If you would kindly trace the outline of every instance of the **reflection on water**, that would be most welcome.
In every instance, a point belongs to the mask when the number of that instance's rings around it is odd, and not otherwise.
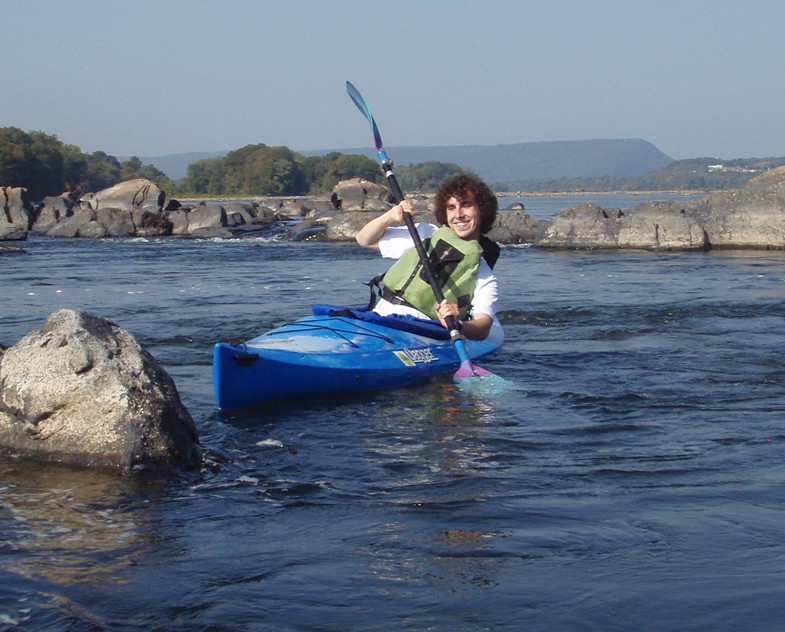
[[[215,412],[210,371],[210,347],[216,339],[241,339],[307,313],[310,303],[323,302],[328,279],[332,302],[354,304],[366,299],[368,270],[379,271],[377,257],[347,245],[162,240],[143,243],[33,239],[25,257],[6,258],[0,281],[0,340],[12,344],[60,307],[87,308],[131,330],[171,373],[195,419],[205,448],[222,456],[221,465],[198,480],[158,484],[0,460],[0,625],[40,630],[147,629],[393,630],[590,629],[602,630],[779,629],[782,620],[783,542],[782,418],[785,371],[781,350],[785,264],[782,253],[711,253],[549,252],[507,247],[496,268],[503,290],[504,348],[480,364],[515,384],[500,393],[456,385],[451,378],[394,391],[224,415]]]
[[[133,565],[135,560],[147,553],[154,544],[154,510],[150,499],[150,485],[108,473],[72,469],[50,464],[18,463],[0,461],[0,504],[0,528],[12,561],[5,568],[26,578],[43,577],[57,585],[90,584],[125,581],[123,572]],[[153,483],[153,489],[161,483]]]
[[[453,380],[448,378],[417,389],[416,402],[396,411],[397,425],[386,437],[388,442],[381,445],[377,434],[366,441],[373,443],[373,451],[385,477],[377,482],[379,500],[406,517],[371,524],[366,535],[368,541],[367,572],[381,583],[430,584],[438,591],[455,594],[477,587],[484,588],[498,585],[497,573],[501,567],[500,555],[494,551],[499,532],[478,526],[474,517],[482,514],[484,503],[498,493],[497,466],[494,449],[487,445],[488,434],[496,431],[502,422],[503,407],[486,392],[471,392],[458,388]],[[435,514],[442,516],[436,527],[432,519]]]

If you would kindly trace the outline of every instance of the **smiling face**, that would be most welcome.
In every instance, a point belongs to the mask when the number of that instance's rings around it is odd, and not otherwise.
[[[465,198],[459,199],[453,196],[449,198],[446,204],[446,215],[447,225],[451,227],[459,237],[465,240],[478,240],[481,235],[481,220],[480,211],[476,201],[472,195],[468,194]]]
[[[458,174],[441,183],[434,197],[434,211],[436,220],[440,225],[452,227],[458,235],[466,239],[479,239],[491,230],[497,216],[498,204],[496,197],[488,186],[476,177],[465,174]],[[467,222],[458,222],[464,225],[457,229],[455,224],[448,216],[448,203],[451,209],[451,215],[459,219],[462,211],[465,215],[464,220],[469,219],[469,213],[476,224],[478,232],[474,232],[470,226],[467,230]]]

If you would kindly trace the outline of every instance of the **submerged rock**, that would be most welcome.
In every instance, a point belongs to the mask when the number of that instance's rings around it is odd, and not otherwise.
[[[63,309],[53,313],[39,330],[32,332],[5,351],[0,359],[0,449],[19,455],[77,465],[115,468],[126,473],[144,469],[166,469],[176,466],[189,468],[197,465],[200,458],[197,433],[193,420],[181,401],[173,380],[139,344],[133,335],[111,322],[87,312]]]

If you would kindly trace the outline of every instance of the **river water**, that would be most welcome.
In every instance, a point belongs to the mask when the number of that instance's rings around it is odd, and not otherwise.
[[[214,407],[210,368],[213,342],[240,340],[307,313],[312,302],[364,303],[367,291],[362,282],[385,267],[374,255],[350,244],[283,243],[261,238],[237,240],[53,240],[32,237],[21,254],[0,257],[0,342],[10,346],[60,307],[86,309],[113,320],[136,335],[173,377],[217,466],[179,480],[154,481],[33,464],[4,456],[0,466],[0,629],[61,630],[775,630],[785,621],[785,363],[781,346],[785,316],[785,255],[781,252],[684,253],[602,252],[547,252],[525,247],[505,247],[498,265],[507,342],[484,366],[516,384],[503,392],[460,388],[448,377],[417,387],[309,404],[281,406],[238,414],[220,414]]]

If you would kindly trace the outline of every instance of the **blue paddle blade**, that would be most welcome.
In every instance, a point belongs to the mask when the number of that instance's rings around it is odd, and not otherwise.
[[[378,152],[384,152],[383,143],[378,128],[369,107],[360,93],[354,85],[347,81],[346,86],[347,92],[356,106],[365,116],[372,128],[376,148]]]
[[[472,395],[497,397],[502,395],[509,396],[514,392],[520,392],[525,394],[525,390],[516,383],[489,372],[488,375],[480,376],[476,376],[471,379],[461,378],[455,379],[454,382],[460,391]]]

